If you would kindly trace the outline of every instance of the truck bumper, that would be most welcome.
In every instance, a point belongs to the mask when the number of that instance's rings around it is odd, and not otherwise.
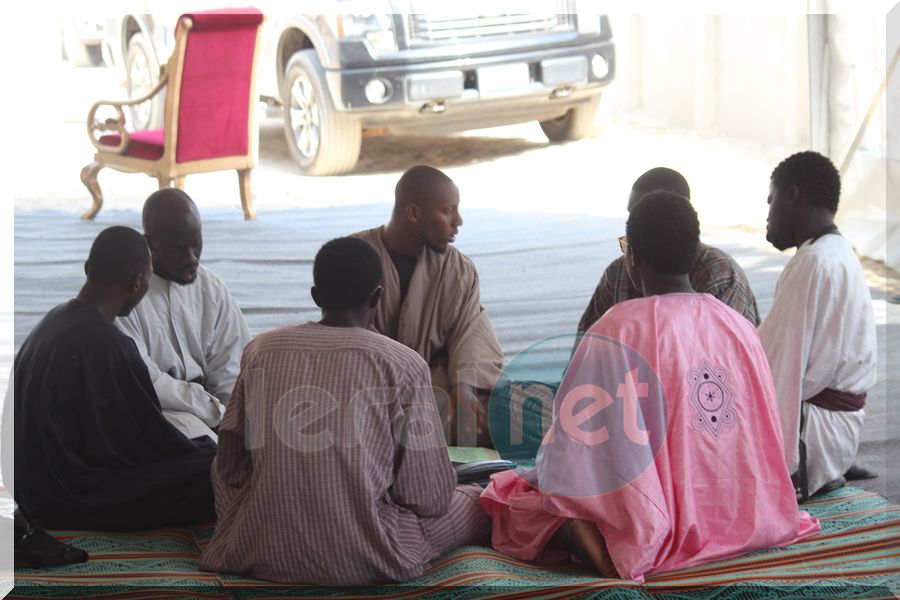
[[[614,42],[608,41],[490,56],[418,63],[326,71],[326,81],[337,109],[360,120],[364,126],[413,126],[451,130],[474,125],[487,126],[560,116],[571,107],[588,101],[613,79],[615,74]],[[421,113],[431,113],[431,118],[423,119]]]

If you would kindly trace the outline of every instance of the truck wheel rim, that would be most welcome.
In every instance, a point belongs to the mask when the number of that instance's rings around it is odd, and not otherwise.
[[[138,53],[129,67],[129,94],[131,98],[139,98],[149,92],[152,86],[149,64],[146,56],[142,53]],[[150,108],[150,102],[145,102],[132,107],[133,113],[139,123],[135,124],[145,128],[148,124]]]
[[[290,122],[296,148],[306,158],[314,158],[318,152],[320,137],[320,114],[311,80],[305,74],[301,74],[294,81],[291,88]]]

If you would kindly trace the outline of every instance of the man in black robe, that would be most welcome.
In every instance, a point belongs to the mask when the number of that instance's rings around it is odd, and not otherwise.
[[[4,423],[14,422],[14,500],[28,515],[47,528],[115,530],[133,530],[193,523],[214,519],[213,497],[210,482],[210,466],[217,447],[208,437],[189,440],[164,418],[146,367],[133,341],[113,325],[114,317],[127,315],[146,293],[152,268],[146,239],[128,227],[111,227],[98,234],[84,268],[88,279],[76,298],[52,309],[28,336],[14,360],[13,415],[6,414]],[[9,487],[9,470],[4,468],[5,481]]]

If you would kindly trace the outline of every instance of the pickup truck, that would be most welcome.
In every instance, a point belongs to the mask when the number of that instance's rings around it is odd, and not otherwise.
[[[258,82],[261,99],[282,111],[287,144],[302,173],[309,175],[333,175],[352,171],[358,159],[364,131],[435,135],[537,120],[550,141],[559,142],[578,139],[591,130],[603,88],[615,78],[615,53],[608,17],[576,10],[578,0],[551,0],[527,5],[514,0],[490,0],[477,13],[451,13],[433,0],[330,0],[335,12],[328,14],[269,14],[263,27]],[[113,29],[113,62],[123,65],[129,97],[139,97],[154,85],[170,51],[177,15],[123,14]],[[152,103],[135,109],[131,119],[136,129],[161,126],[164,98],[156,98]],[[539,7],[549,12],[520,13],[522,6]],[[374,12],[377,7],[390,12]]]

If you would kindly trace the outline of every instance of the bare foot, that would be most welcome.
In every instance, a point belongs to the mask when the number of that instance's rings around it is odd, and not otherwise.
[[[580,519],[568,519],[551,538],[551,544],[575,555],[586,564],[591,566],[605,578],[620,578],[612,561],[603,537],[595,523]]]

